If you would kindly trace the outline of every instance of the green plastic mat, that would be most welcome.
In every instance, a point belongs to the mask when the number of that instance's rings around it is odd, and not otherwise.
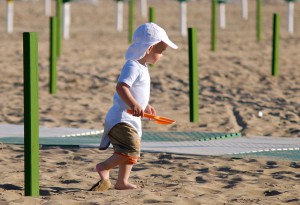
[[[215,140],[228,138],[241,137],[241,133],[221,133],[201,132],[144,132],[142,137],[142,141],[149,142],[154,141],[152,142],[167,141],[200,141]]]
[[[208,155],[226,155],[238,158],[257,158],[262,157],[272,159],[279,159],[296,161],[300,161],[300,145],[299,140],[283,138],[279,139],[264,137],[260,137],[246,138],[242,137],[240,133],[194,132],[144,132],[142,137],[143,149],[146,150],[162,152],[169,152],[189,154]],[[39,141],[41,146],[87,146],[98,147],[101,139],[101,132],[81,132],[81,133],[74,131],[75,134],[62,134],[63,132],[56,133],[47,131],[40,135]],[[0,138],[0,143],[24,145],[24,141],[23,134],[14,134],[7,138],[4,132]]]
[[[92,135],[88,135],[90,136],[85,136],[65,137],[47,137],[39,138],[39,144],[42,145],[67,145],[69,146],[95,144],[99,144],[100,142],[100,136]],[[20,145],[24,144],[24,138],[22,137],[11,137],[7,138],[3,137],[4,138],[0,138],[0,142],[7,144],[16,144]]]
[[[186,141],[202,141],[222,139],[229,138],[237,137],[241,137],[241,133],[226,133],[192,132],[144,132],[142,137],[142,141],[147,142],[164,142],[168,141],[172,142],[177,141],[175,142]],[[41,145],[85,145],[98,144],[100,143],[101,135],[86,135],[66,137],[40,137],[39,140]],[[24,137],[1,137],[0,142],[10,144],[24,144]]]
[[[231,155],[234,157],[243,158],[247,157],[248,158],[258,158],[279,159],[296,161],[300,161],[300,151],[299,149],[285,150],[287,149],[283,149],[279,150],[261,151],[260,151],[248,153],[243,153]]]

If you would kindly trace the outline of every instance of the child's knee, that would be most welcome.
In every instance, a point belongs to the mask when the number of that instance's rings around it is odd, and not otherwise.
[[[98,163],[96,166],[96,170],[98,171],[100,171],[104,170],[105,164],[104,166],[104,162],[100,162],[102,163]]]

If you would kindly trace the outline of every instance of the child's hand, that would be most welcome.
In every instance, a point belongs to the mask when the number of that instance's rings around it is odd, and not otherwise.
[[[143,117],[144,116],[144,112],[142,108],[143,107],[141,107],[138,105],[133,105],[132,104],[131,109],[133,113],[132,115],[138,117]]]
[[[156,113],[155,108],[148,104],[145,110],[145,113],[150,113],[148,114],[156,115]]]

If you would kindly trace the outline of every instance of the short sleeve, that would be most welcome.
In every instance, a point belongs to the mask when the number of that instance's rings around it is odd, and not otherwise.
[[[138,78],[139,74],[138,66],[137,66],[132,63],[126,63],[123,68],[119,77],[118,82],[122,82],[127,84],[127,85],[131,87],[136,80]]]

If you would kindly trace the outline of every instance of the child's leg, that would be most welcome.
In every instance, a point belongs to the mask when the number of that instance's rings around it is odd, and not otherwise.
[[[125,157],[124,157],[117,154],[113,154],[112,156],[103,162],[96,165],[96,169],[99,175],[102,180],[105,179],[109,179],[109,173],[110,169],[111,169],[117,166],[118,165],[122,164],[128,161],[127,160]]]
[[[128,161],[127,161],[124,163],[119,165],[119,172],[117,181],[115,187],[115,189],[123,190],[126,189],[136,189],[137,187],[136,185],[132,184],[131,185],[128,181],[133,165],[133,164],[128,163]]]
[[[110,140],[113,145],[115,154],[105,161],[97,165],[96,168],[102,180],[103,179],[109,179],[109,170],[119,165],[119,174],[117,182],[115,186],[116,189],[129,189],[138,188],[134,185],[129,183],[128,180],[133,164],[136,163],[139,157],[140,149],[140,137],[137,132],[135,128],[130,125],[126,123],[119,123],[110,130],[109,134]]]

